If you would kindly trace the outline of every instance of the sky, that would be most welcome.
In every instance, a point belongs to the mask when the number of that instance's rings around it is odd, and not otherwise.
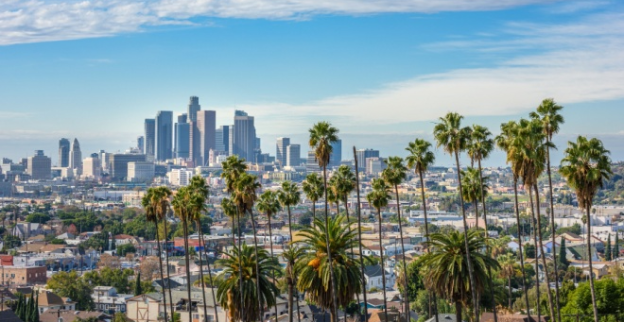
[[[501,123],[527,116],[545,98],[553,97],[564,109],[565,122],[555,139],[558,149],[553,155],[556,165],[568,141],[581,134],[601,138],[615,161],[624,160],[624,5],[623,1],[481,0],[135,0],[1,0],[0,5],[0,157],[23,158],[42,148],[57,163],[59,138],[79,138],[84,156],[102,149],[114,152],[136,145],[136,137],[142,135],[144,118],[153,118],[160,109],[184,113],[190,96],[199,96],[202,109],[217,110],[217,126],[232,124],[234,109],[242,109],[254,116],[263,151],[275,155],[275,138],[288,135],[294,143],[307,144],[307,131],[315,121],[326,120],[338,128],[343,142],[343,159],[350,159],[351,147],[380,149],[382,156],[405,155],[406,144],[418,137],[431,140],[433,127],[438,118],[451,111],[465,115],[464,125],[482,124],[497,135]],[[495,152],[485,165],[504,166],[504,154]],[[438,165],[452,165],[453,159],[439,152]]]

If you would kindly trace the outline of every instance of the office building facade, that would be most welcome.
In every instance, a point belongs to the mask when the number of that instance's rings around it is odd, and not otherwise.
[[[190,148],[190,156],[196,166],[202,166],[208,163],[210,149],[215,149],[216,116],[216,111],[206,110],[203,111],[198,111],[196,117],[196,121],[192,123],[190,142],[192,142],[192,146]]]
[[[128,163],[133,162],[146,162],[146,154],[111,154],[109,157],[109,169],[111,178],[115,180],[127,180],[128,176]]]
[[[155,154],[155,119],[145,119],[144,124],[144,136],[145,138],[143,154],[147,155],[149,157],[153,158]]]
[[[71,147],[69,159],[69,167],[76,170],[73,172],[76,174],[80,174],[82,169],[82,157],[80,145],[77,139],[74,139],[74,140]]]
[[[249,162],[254,162],[254,156],[256,148],[256,131],[254,121],[254,117],[250,116],[244,111],[236,110],[234,118],[234,125],[232,131],[232,154],[236,155],[247,160]]]
[[[189,100],[187,116],[188,118],[187,123],[191,123],[196,121],[196,118],[197,112],[201,110],[201,107],[199,103],[199,98],[196,96],[191,96]]]
[[[299,144],[291,144],[287,146],[286,151],[286,165],[291,167],[298,166],[301,164],[301,156],[300,151],[301,149]]]
[[[173,144],[172,140],[173,136],[173,115],[172,111],[159,111],[155,119],[155,159],[159,161],[163,161],[172,158]]]
[[[67,138],[63,138],[59,140],[59,155],[58,166],[61,167],[69,167],[69,160],[70,146],[70,142]]]
[[[137,139],[137,148],[141,153],[145,153],[144,152],[145,139],[144,136],[138,136]]]
[[[182,158],[184,159],[189,158],[190,148],[190,123],[187,122],[187,114],[183,114],[178,117],[178,121],[175,125],[174,138],[174,154],[176,158]]]
[[[224,151],[229,153],[230,147],[229,143],[230,141],[230,126],[226,125],[219,127],[215,132],[215,150],[220,151]]]
[[[332,152],[330,156],[329,166],[332,167],[336,167],[340,166],[342,158],[342,140],[338,140],[332,143],[331,144],[332,148]]]
[[[366,163],[366,159],[371,158],[378,158],[379,156],[379,152],[378,150],[368,149],[359,149],[361,150],[356,150],[356,156],[359,170],[365,170],[367,165]]]
[[[278,162],[281,167],[287,166],[288,165],[287,158],[287,148],[290,144],[290,138],[282,137],[278,138],[277,137],[276,148],[276,162]]]
[[[127,181],[132,182],[149,182],[154,178],[155,174],[155,166],[153,162],[147,162],[135,161],[133,162],[128,162],[127,169]]]
[[[34,156],[29,157],[27,161],[26,173],[34,180],[45,180],[51,178],[51,160],[49,157],[45,156],[43,150],[36,150]]]

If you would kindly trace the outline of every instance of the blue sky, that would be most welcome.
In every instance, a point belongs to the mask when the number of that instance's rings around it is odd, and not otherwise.
[[[557,140],[562,151],[566,141],[579,134],[601,137],[615,160],[624,160],[624,131],[622,127],[624,94],[624,5],[617,1],[461,0],[434,1],[416,0],[390,1],[351,0],[347,1],[175,0],[110,1],[7,0],[0,3],[0,156],[15,158],[30,156],[33,149],[44,149],[56,162],[59,137],[79,138],[84,152],[126,150],[141,133],[143,119],[155,116],[157,110],[185,111],[189,95],[198,95],[203,109],[217,109],[218,125],[232,123],[233,109],[244,109],[256,118],[256,128],[263,141],[263,150],[274,154],[274,138],[287,135],[305,145],[307,128],[316,120],[329,120],[343,132],[345,150],[354,146],[380,149],[383,155],[403,154],[403,149],[415,136],[429,138],[435,119],[451,110],[466,115],[466,124],[481,123],[496,133],[501,122],[524,116],[544,98],[553,97],[565,107],[566,122]],[[488,164],[503,165],[503,155],[495,154]],[[439,155],[440,164],[451,164],[452,159]]]

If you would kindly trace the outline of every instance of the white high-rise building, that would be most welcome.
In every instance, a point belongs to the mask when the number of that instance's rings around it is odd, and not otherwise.
[[[74,174],[80,174],[82,170],[82,156],[81,152],[80,145],[77,139],[74,139],[73,143],[71,147],[69,158],[69,166],[70,168],[75,169]]]
[[[170,184],[176,186],[184,186],[188,185],[190,181],[193,176],[193,171],[182,169],[174,169],[167,173],[167,175]]]
[[[287,146],[286,151],[286,165],[290,167],[300,166],[301,162],[301,158],[300,145],[298,144],[291,144]]]
[[[142,181],[150,181],[154,178],[155,174],[155,167],[154,163],[150,162],[144,162],[137,161],[133,162],[127,162],[127,181],[133,182]]]
[[[102,170],[100,159],[96,156],[91,156],[83,160],[83,167],[82,178],[89,179],[99,179],[101,175],[101,168]]]

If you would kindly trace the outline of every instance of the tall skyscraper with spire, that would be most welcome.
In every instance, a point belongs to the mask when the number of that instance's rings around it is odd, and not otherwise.
[[[188,114],[188,121],[189,123],[197,121],[196,120],[196,118],[197,112],[201,110],[201,106],[199,104],[199,98],[196,96],[191,96],[189,100],[188,111],[187,116]]]
[[[159,161],[163,161],[172,158],[173,142],[172,143],[173,133],[173,115],[172,111],[159,111],[155,119],[155,159]]]
[[[250,116],[245,112],[241,110],[237,110],[235,111],[232,141],[232,154],[237,155],[242,158],[244,158],[249,162],[254,162],[254,154],[256,147],[256,131],[254,123],[254,117]]]
[[[70,142],[67,138],[63,138],[59,140],[59,155],[58,166],[61,167],[69,167],[69,158],[70,146]]]
[[[80,174],[82,169],[82,156],[79,142],[78,142],[77,138],[75,138],[71,147],[70,153],[69,156],[69,167],[73,169],[77,169],[76,173]]]

